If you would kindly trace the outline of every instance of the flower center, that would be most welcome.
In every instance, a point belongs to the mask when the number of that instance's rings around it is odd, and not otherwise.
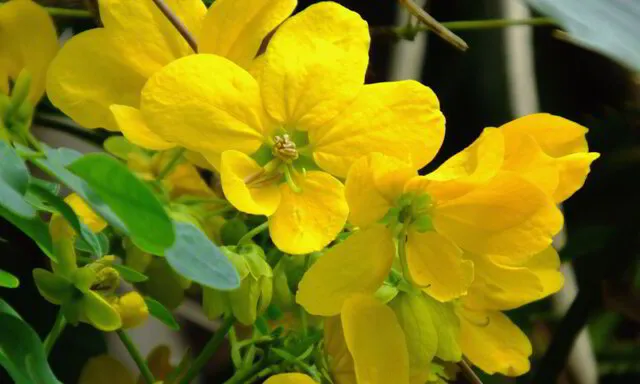
[[[288,134],[282,134],[284,135],[274,137],[274,145],[272,149],[272,154],[286,163],[290,163],[295,160],[298,159],[299,155],[295,142],[292,140]]]

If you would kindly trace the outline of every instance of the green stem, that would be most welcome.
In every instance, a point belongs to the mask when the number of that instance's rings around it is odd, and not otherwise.
[[[482,20],[460,21],[443,22],[442,25],[451,30],[467,30],[490,29],[518,26],[543,26],[558,25],[553,19],[545,17],[537,17],[539,18],[519,19],[490,19]]]
[[[408,222],[405,222],[400,233],[398,237],[398,254],[400,262],[402,269],[402,273],[405,280],[413,284],[413,280],[410,272],[408,266],[406,251],[407,233],[408,226]]]
[[[164,167],[159,171],[157,176],[156,181],[160,182],[171,172],[180,161],[187,150],[183,148],[178,148],[180,149],[176,150],[173,156]]]
[[[141,355],[139,351],[133,342],[123,329],[118,329],[116,333],[120,339],[139,369],[143,379],[146,384],[154,384],[155,380],[152,373],[149,368],[146,362]]]
[[[180,381],[181,384],[189,384],[197,375],[218,349],[222,343],[225,337],[232,327],[236,319],[231,315],[225,317],[219,329],[214,334],[197,357],[196,358],[191,366]]]
[[[231,348],[230,354],[231,356],[232,362],[236,368],[240,368],[242,365],[242,358],[240,354],[240,350],[242,347],[241,342],[238,342],[235,330],[232,326],[229,331],[229,340]]]
[[[60,309],[57,314],[55,321],[50,331],[46,337],[44,343],[44,348],[46,356],[48,356],[53,348],[57,340],[65,328],[67,323],[62,310]]]
[[[92,16],[91,12],[84,10],[76,9],[72,9],[52,7],[46,7],[47,12],[54,17],[58,16],[62,17],[77,18],[91,18]]]
[[[238,241],[238,245],[246,244],[247,243],[254,237],[268,228],[268,221],[265,221],[265,222],[255,227],[248,232]]]
[[[286,351],[278,348],[271,348],[270,351],[274,353],[286,361],[292,363],[297,366],[307,374],[313,378],[317,381],[319,381],[317,375],[313,369],[307,364],[298,357],[293,355]]]
[[[247,369],[243,369],[238,371],[228,380],[223,384],[248,384],[250,383],[266,368],[265,365],[268,364],[268,360],[265,356],[259,363],[252,366]]]
[[[475,373],[471,367],[467,362],[467,361],[463,359],[458,364],[458,365],[461,369],[462,375],[467,379],[468,383],[473,384],[483,384],[481,380]]]

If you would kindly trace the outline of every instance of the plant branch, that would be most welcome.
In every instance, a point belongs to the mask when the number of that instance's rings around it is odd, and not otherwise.
[[[419,6],[412,0],[399,0],[402,5],[414,16],[430,30],[437,34],[437,35],[457,48],[463,51],[467,50],[468,46],[466,42],[442,24],[436,20]]]
[[[466,360],[462,359],[458,364],[464,377],[466,378],[469,383],[474,384],[482,384],[482,382],[478,376],[475,373],[471,367],[467,362]]]
[[[46,356],[49,356],[50,353],[57,340],[66,327],[67,322],[62,310],[60,309],[57,314],[54,324],[51,329],[49,333],[46,337],[44,343],[44,348]]]
[[[239,242],[238,240],[238,245],[241,245],[247,243],[254,237],[268,228],[268,221],[265,221],[265,222],[255,227],[248,232],[240,238]]]
[[[197,52],[197,45],[196,41],[194,37],[189,31],[179,18],[173,12],[163,0],[153,0],[153,1],[157,7],[176,29],[192,49],[195,52]]]
[[[92,16],[91,12],[86,10],[78,9],[73,9],[54,7],[46,7],[47,12],[53,17],[57,17],[80,18],[91,18]]]
[[[178,148],[175,152],[173,156],[169,160],[165,166],[159,171],[157,176],[156,181],[160,182],[174,170],[175,166],[177,166],[186,151],[187,150],[183,148]]]
[[[120,329],[116,331],[116,333],[120,339],[139,369],[143,379],[146,384],[154,384],[155,380],[151,371],[135,345],[126,333],[126,332]]]

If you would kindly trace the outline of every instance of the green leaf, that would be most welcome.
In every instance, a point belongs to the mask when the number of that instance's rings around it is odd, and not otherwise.
[[[95,248],[95,244],[93,245],[88,244],[82,237],[77,238],[75,244],[75,248],[81,251],[94,254],[97,258],[105,255],[109,253],[110,248],[109,239],[103,232],[95,234],[97,241],[97,248]]]
[[[0,287],[11,288],[16,288],[20,285],[19,279],[10,273],[0,269]]]
[[[123,160],[128,160],[129,154],[133,152],[143,153],[140,149],[128,141],[125,137],[121,136],[111,136],[104,141],[103,146],[106,151],[111,154]]]
[[[240,279],[236,270],[228,259],[216,245],[201,231],[193,225],[188,223],[175,221],[176,241],[165,253],[166,260],[181,275],[204,286],[220,290],[232,290],[238,288],[240,284]]]
[[[117,160],[105,154],[89,154],[71,163],[67,168],[86,181],[89,185],[108,206],[118,215],[129,231],[133,243],[145,251],[155,254],[163,254],[166,249],[172,245],[175,239],[173,224],[160,202],[148,186],[131,173],[127,167]]]
[[[42,343],[35,331],[26,323],[21,319],[9,313],[0,313],[0,347],[0,363],[5,368],[16,384],[30,384],[34,383],[43,384],[61,384],[54,375],[47,361]]]
[[[90,230],[86,225],[82,224],[72,208],[61,198],[53,193],[48,189],[36,184],[32,184],[29,188],[29,191],[40,200],[46,203],[63,216],[80,237],[81,237],[91,250],[90,252],[97,256],[102,256],[104,253],[104,249],[97,235]]]
[[[137,283],[146,281],[149,279],[146,275],[126,266],[119,264],[112,264],[111,266],[116,269],[122,278],[127,281],[133,283]]]
[[[21,316],[15,311],[11,305],[1,298],[0,299],[0,313],[5,313],[10,314],[16,317],[21,319]]]
[[[51,237],[49,233],[48,226],[38,217],[27,219],[19,216],[1,206],[0,207],[0,215],[10,222],[32,239],[33,239],[40,248],[48,257],[54,261],[58,261],[57,260],[53,253]]]
[[[149,297],[145,297],[144,299],[147,306],[150,314],[154,317],[159,320],[170,328],[174,330],[178,330],[181,328],[170,311],[163,305],[159,302]]]
[[[8,210],[17,215],[27,219],[35,217],[36,212],[30,204],[26,201],[24,196],[26,192],[29,181],[30,175],[26,166],[20,157],[10,145],[0,139],[0,204]]]

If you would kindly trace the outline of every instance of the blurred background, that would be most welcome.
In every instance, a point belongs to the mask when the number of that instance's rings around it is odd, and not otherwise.
[[[563,206],[567,225],[556,243],[563,259],[566,287],[552,298],[508,313],[529,334],[534,347],[531,373],[517,379],[481,376],[484,383],[640,383],[640,265],[638,261],[640,207],[640,124],[640,0],[418,0],[440,22],[477,21],[446,24],[467,42],[471,48],[464,53],[434,35],[419,30],[414,36],[398,36],[396,27],[404,27],[409,16],[397,0],[340,0],[343,5],[360,13],[370,24],[373,38],[367,82],[414,78],[435,89],[447,120],[447,133],[442,150],[429,169],[471,143],[486,126],[498,126],[514,118],[534,112],[548,112],[574,120],[590,129],[588,139],[592,150],[603,154],[594,164],[586,185]],[[0,254],[11,255],[2,262],[23,282],[20,290],[3,290],[2,295],[43,336],[55,319],[55,308],[40,297],[32,283],[31,270],[45,262],[35,244],[6,222],[0,222]],[[207,320],[188,296],[173,298],[182,327],[180,335],[151,320],[148,325],[130,332],[144,354],[160,343],[171,345],[174,363],[188,350],[198,352],[216,325]],[[118,355],[120,347],[86,325],[68,328],[52,353],[52,368],[64,383],[74,383],[87,358],[109,351]],[[56,147],[62,145],[85,151],[99,151],[107,132],[81,130],[44,100],[40,106],[36,134]],[[49,7],[92,11],[92,15],[60,12],[54,17],[62,40],[97,25],[94,0],[37,0]],[[222,351],[200,380],[204,383],[219,383],[230,373],[227,352]],[[299,10],[316,1],[299,0]],[[11,382],[0,371],[0,383]]]

